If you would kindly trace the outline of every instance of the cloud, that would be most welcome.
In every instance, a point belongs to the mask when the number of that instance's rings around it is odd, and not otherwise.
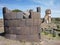
[[[50,6],[54,5],[54,0],[32,0],[36,3],[38,3],[46,6]]]
[[[0,8],[4,7],[5,6],[0,4]]]
[[[46,8],[47,9],[51,9],[52,13],[52,15],[51,13],[52,17],[60,17],[60,4],[59,6],[60,2],[59,4],[58,1],[54,0],[33,0],[33,2],[38,3],[41,7],[42,12],[41,13],[42,17],[44,17],[45,13]]]
[[[19,2],[16,5],[14,2],[13,4],[10,4],[11,3],[7,4],[7,3],[0,3],[0,9],[2,9],[2,7],[6,7],[11,9],[14,9],[17,8],[17,9],[20,9],[24,11],[28,9],[32,9],[35,10],[35,7],[38,7],[39,6],[41,7],[41,16],[44,17],[45,14],[45,10],[48,9],[48,8],[52,10],[52,14],[51,15],[52,15],[52,17],[60,17],[60,5],[59,5],[60,3],[58,3],[58,1],[55,1],[55,0],[29,0],[32,1],[34,4],[29,4],[27,5],[27,4],[22,3],[20,4]],[[21,0],[15,0],[15,1],[21,1]],[[21,4],[23,4],[22,6]],[[26,1],[27,1],[27,0]],[[27,2],[26,2],[27,3]],[[28,2],[29,3],[29,2]],[[31,3],[31,2],[30,2]]]

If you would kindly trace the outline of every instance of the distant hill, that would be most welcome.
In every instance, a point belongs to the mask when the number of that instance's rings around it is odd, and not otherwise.
[[[52,22],[58,24],[60,24],[60,18],[52,18]]]

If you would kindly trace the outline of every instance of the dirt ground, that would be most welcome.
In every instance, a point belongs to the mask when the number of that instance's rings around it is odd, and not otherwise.
[[[48,36],[41,34],[41,43],[39,44],[46,45],[60,45],[60,39],[59,39],[55,37],[55,38]]]
[[[24,42],[23,40],[23,42],[15,40],[7,39],[1,36],[0,37],[0,45],[41,45],[40,42]]]

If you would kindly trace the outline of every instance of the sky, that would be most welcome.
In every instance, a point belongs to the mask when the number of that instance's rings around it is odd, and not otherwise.
[[[32,10],[36,11],[36,7],[41,7],[41,17],[44,17],[45,15],[45,10],[47,9],[51,9],[51,16],[54,17],[60,17],[60,0],[0,0],[0,18],[3,18],[2,8],[5,7],[6,7],[11,10],[15,9],[19,9],[25,11],[30,9],[34,9]]]

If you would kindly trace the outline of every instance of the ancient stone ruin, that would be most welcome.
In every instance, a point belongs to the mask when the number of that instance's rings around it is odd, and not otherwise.
[[[37,11],[35,12],[31,10],[30,9],[28,18],[24,17],[27,15],[23,12],[13,12],[10,10],[8,10],[5,6],[3,9],[3,13],[4,23],[4,27],[5,37],[9,39],[13,39],[23,41],[38,41],[36,42],[40,41],[40,23],[41,25],[40,12],[41,12],[40,9],[41,11],[40,7],[37,7]]]
[[[22,12],[24,11],[20,12],[12,12],[12,10],[7,9],[9,8],[4,7],[3,9],[3,13],[4,25],[4,33],[5,35],[4,36],[9,39],[11,39],[23,41],[29,41],[33,42],[31,41],[39,42],[41,38],[40,34],[41,30],[45,30],[43,31],[48,30],[52,30],[53,32],[54,29],[58,29],[57,28],[56,24],[51,22],[51,10],[50,9],[46,9],[45,14],[44,20],[43,18],[41,21],[41,8],[39,7],[38,6],[36,11],[30,10],[27,12]]]
[[[51,10],[49,9],[48,8],[45,12],[45,18],[44,19],[46,20],[43,20],[47,23],[51,23]]]

